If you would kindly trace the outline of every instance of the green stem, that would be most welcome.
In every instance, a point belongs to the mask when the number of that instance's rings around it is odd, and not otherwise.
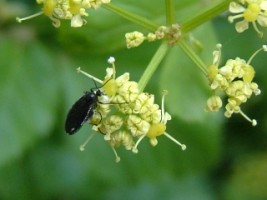
[[[142,92],[153,75],[155,71],[158,67],[161,62],[165,56],[168,50],[168,46],[169,47],[166,41],[164,41],[160,46],[152,58],[146,69],[143,74],[138,83],[140,92]]]
[[[206,76],[208,75],[208,71],[206,67],[206,65],[200,58],[193,50],[184,40],[180,40],[179,45],[181,48],[187,55]]]
[[[103,4],[102,7],[115,13],[130,21],[143,27],[150,31],[154,32],[159,26],[159,25],[147,19],[135,14],[128,11],[110,3],[108,4]]]
[[[166,14],[166,24],[169,25],[173,24],[175,21],[175,10],[173,2],[173,0],[165,0]]]
[[[223,12],[224,11],[228,9],[230,1],[233,1],[231,0],[223,0],[217,4],[209,6],[206,10],[201,13],[196,15],[187,21],[183,23],[182,22],[181,28],[182,26],[182,32],[185,33],[189,32],[190,31],[207,21],[217,16]]]

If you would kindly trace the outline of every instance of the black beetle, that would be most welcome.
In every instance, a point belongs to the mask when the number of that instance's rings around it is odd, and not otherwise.
[[[69,134],[71,135],[75,133],[82,127],[84,123],[88,121],[93,115],[97,106],[98,100],[98,96],[99,98],[102,94],[102,93],[98,88],[95,92],[92,88],[90,91],[86,91],[84,95],[78,100],[74,103],[72,107],[69,111],[65,122],[65,131]]]

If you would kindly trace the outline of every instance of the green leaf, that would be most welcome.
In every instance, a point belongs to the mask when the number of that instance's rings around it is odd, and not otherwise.
[[[223,194],[225,199],[229,199],[236,200],[242,199],[246,200],[255,199],[261,200],[266,199],[267,195],[266,187],[267,181],[266,168],[267,170],[267,156],[266,151],[262,153],[257,153],[247,154],[235,161],[231,175],[226,182],[223,188]]]
[[[32,43],[20,43],[21,41],[12,40],[7,38],[2,38],[0,42],[1,43],[0,52],[0,59],[2,62],[0,79],[1,79],[0,114],[0,147],[6,150],[0,152],[0,166],[16,157],[21,156],[24,152],[35,144],[39,139],[47,136],[56,119],[56,107],[55,103],[57,98],[58,85],[56,83],[55,63],[52,60],[51,56],[41,45],[36,42]]]
[[[170,199],[178,199],[197,200],[201,199],[210,200],[215,199],[214,195],[205,177],[199,176],[190,176],[186,178],[182,178],[176,179],[173,177],[164,176],[156,181],[146,180],[145,179],[138,185],[127,185],[121,186],[117,188],[112,188],[106,195],[106,199],[113,199],[122,200],[126,198],[130,200],[141,199],[151,199],[155,200]]]

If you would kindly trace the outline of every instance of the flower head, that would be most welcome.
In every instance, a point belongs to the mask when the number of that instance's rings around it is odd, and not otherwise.
[[[230,59],[226,61],[225,65],[219,68],[219,64],[221,53],[221,45],[217,45],[217,50],[213,52],[214,58],[213,64],[209,67],[209,71],[208,76],[210,82],[210,86],[213,92],[214,93],[219,92],[223,92],[227,97],[227,103],[225,107],[225,116],[229,118],[234,113],[239,113],[246,119],[251,122],[253,126],[257,125],[256,120],[252,119],[252,120],[243,113],[241,109],[241,105],[246,102],[253,94],[258,96],[261,92],[258,87],[257,83],[253,82],[255,71],[252,65],[250,64],[252,60],[256,55],[258,53],[263,50],[266,51],[266,44],[260,49],[255,52],[248,61],[246,61],[238,57],[234,59]],[[215,94],[208,99],[205,111],[214,112],[219,110],[222,106],[222,102],[221,97]]]
[[[61,23],[60,24],[60,20],[64,19],[65,20],[71,20],[71,27],[80,27],[86,24],[86,20],[82,17],[86,17],[89,15],[88,14],[85,9],[96,9],[102,4],[110,3],[110,0],[93,0],[95,1],[87,0],[36,0],[38,4],[42,4],[43,6],[42,11],[38,13],[28,17],[24,18],[17,18],[17,21],[20,22],[37,16],[43,14],[47,16],[51,19],[53,24],[55,27],[59,27]]]
[[[233,23],[235,19],[242,18],[243,20],[236,23],[235,27],[237,32],[241,33],[249,28],[249,23],[252,23],[253,27],[260,36],[261,38],[263,34],[258,28],[257,25],[258,24],[263,27],[267,27],[267,1],[265,0],[239,0],[239,2],[231,2],[229,6],[229,11],[236,15],[230,16],[228,18],[229,23]]]
[[[103,84],[101,88],[104,95],[101,95],[107,99],[104,103],[100,98],[96,110],[96,112],[88,123],[93,124],[93,130],[97,131],[104,135],[104,140],[110,144],[116,156],[116,160],[119,161],[119,158],[116,152],[115,148],[122,146],[124,146],[126,150],[132,150],[132,152],[137,153],[138,151],[138,146],[145,137],[149,138],[150,142],[153,146],[157,145],[157,137],[164,135],[182,147],[183,151],[186,147],[185,145],[180,143],[166,132],[167,121],[171,119],[170,114],[164,111],[164,100],[165,92],[162,99],[162,109],[154,100],[154,95],[146,93],[140,92],[138,88],[138,83],[131,81],[129,73],[125,73],[116,78],[115,65],[115,59],[108,59],[112,67],[107,68],[104,80],[99,82]],[[83,149],[85,144],[82,144]],[[86,73],[81,71],[83,73],[87,75]],[[99,118],[101,115],[101,121]],[[90,79],[91,75],[89,75]],[[94,122],[98,121],[98,123]]]

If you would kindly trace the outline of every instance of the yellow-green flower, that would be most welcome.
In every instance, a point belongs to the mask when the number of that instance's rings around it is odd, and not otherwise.
[[[112,148],[116,156],[116,161],[120,161],[115,149],[121,146],[124,146],[126,150],[130,150],[134,153],[138,152],[138,146],[145,137],[149,138],[151,145],[157,145],[157,137],[163,135],[164,135],[182,147],[183,151],[186,147],[185,145],[180,143],[166,132],[167,121],[171,119],[170,114],[164,111],[164,100],[165,92],[162,99],[162,105],[161,110],[159,105],[154,102],[154,95],[138,91],[138,83],[134,81],[130,81],[130,77],[129,73],[125,73],[120,76],[116,77],[115,67],[114,63],[115,59],[110,57],[109,61],[112,65],[112,67],[106,69],[106,75],[103,81],[97,79],[80,70],[80,72],[104,85],[100,89],[102,90],[103,94],[99,100],[96,110],[96,112],[91,119],[89,123],[93,125],[93,130],[97,131],[104,135],[104,140],[108,142]],[[83,144],[82,149],[84,148],[85,144]],[[104,102],[100,99],[103,98]]]
[[[20,22],[37,16],[43,14],[49,17],[52,21],[53,26],[58,27],[59,27],[61,23],[60,20],[70,20],[71,22],[71,27],[80,27],[86,24],[86,20],[82,17],[87,17],[88,15],[86,9],[96,9],[102,4],[110,3],[111,0],[57,0],[36,0],[38,4],[39,4],[43,5],[42,10],[42,11],[31,16],[24,18],[17,18],[17,21]]]
[[[222,106],[222,101],[219,95],[216,95],[216,93],[224,93],[227,97],[227,103],[225,107],[226,110],[224,114],[227,118],[231,117],[233,113],[239,113],[245,118],[252,123],[253,127],[257,124],[256,120],[248,118],[242,111],[240,106],[244,103],[253,95],[259,95],[261,92],[258,87],[257,83],[253,82],[255,74],[254,68],[251,64],[252,59],[261,51],[267,51],[266,45],[263,45],[263,47],[255,52],[247,62],[245,60],[238,57],[234,59],[228,59],[223,67],[219,67],[219,63],[221,55],[221,44],[217,45],[217,50],[213,52],[214,57],[213,64],[209,67],[209,71],[208,76],[210,83],[210,87],[214,94],[208,99],[207,104],[205,110],[209,112],[215,112],[219,110]]]
[[[249,23],[252,23],[253,27],[260,36],[262,37],[263,33],[258,29],[257,24],[258,24],[263,27],[267,27],[267,1],[265,0],[240,0],[237,2],[231,2],[229,6],[229,11],[236,15],[230,16],[228,17],[229,23],[233,23],[235,19],[237,19],[241,18],[242,20],[236,23],[235,26],[236,31],[240,33],[248,29],[249,27]]]

